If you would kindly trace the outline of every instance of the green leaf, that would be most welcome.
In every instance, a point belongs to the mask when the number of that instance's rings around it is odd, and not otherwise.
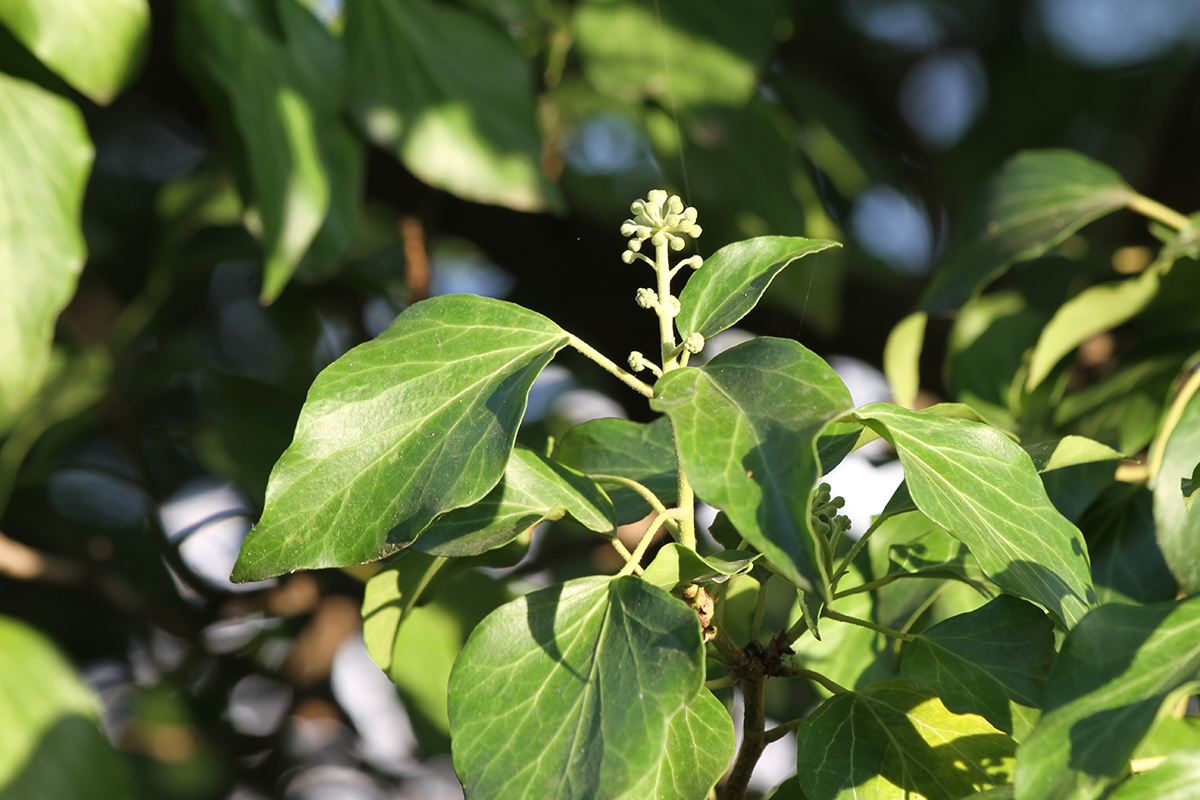
[[[1056,654],[1053,625],[1044,613],[1029,603],[1007,595],[1001,595],[980,609],[942,621],[920,634],[908,647],[902,665],[904,677],[915,687],[935,692],[951,712],[979,714],[998,729],[1021,741],[1032,730],[1040,714],[1046,682]]]
[[[1091,286],[1063,304],[1043,330],[1033,351],[1025,387],[1031,390],[1043,381],[1062,358],[1093,336],[1113,329],[1134,317],[1147,306],[1159,291],[1160,277],[1170,264],[1156,264],[1134,278],[1119,282]]]
[[[885,404],[872,404],[858,409],[854,414],[895,446],[904,467],[906,484],[915,504],[929,517],[967,545],[991,581],[1016,595],[1041,603],[1070,628],[1095,602],[1087,553],[1078,530],[1052,507],[1029,456],[999,430],[970,420],[949,419],[935,414],[909,411]]]
[[[291,1],[276,2],[271,19],[277,30],[267,30],[244,15],[245,9],[235,0],[188,0],[181,4],[181,47],[184,57],[192,59],[217,109],[227,108],[243,159],[240,165],[247,177],[247,203],[253,207],[246,221],[266,250],[262,299],[267,303],[278,297],[330,214],[333,195],[346,195],[346,185],[358,186],[359,149],[347,141],[346,128],[340,117],[343,49],[329,31],[306,9]],[[345,205],[354,201],[343,197],[330,224],[343,229],[351,227]]]
[[[651,800],[706,800],[710,791],[729,766],[735,751],[735,730],[729,713],[719,700],[707,689],[703,690],[674,717],[668,730],[666,750],[657,771],[652,773],[627,796]]]
[[[456,573],[463,561],[406,550],[396,556],[366,582],[362,607],[363,634],[368,652],[376,663],[386,672],[390,670],[394,651],[394,638],[406,618],[423,599],[434,583]]]
[[[477,503],[497,484],[504,473],[533,380],[567,340],[567,335],[548,318],[510,303],[471,295],[446,295],[410,306],[381,336],[346,353],[317,376],[301,412],[294,440],[271,473],[262,520],[245,540],[233,574],[236,581],[255,580],[298,569],[346,565],[377,560],[412,540],[443,512]]]
[[[803,791],[810,800],[856,800],[911,797],[913,793],[930,800],[954,800],[1008,782],[1015,743],[976,715],[952,715],[932,693],[915,689],[901,680],[874,683],[859,691],[835,695],[816,709],[798,728],[798,773]]]
[[[682,105],[717,103],[741,105],[756,91],[758,69],[766,62],[775,46],[773,31],[779,12],[775,4],[761,0],[739,3],[736,8],[719,3],[696,4],[680,0],[586,0],[573,11],[572,28],[587,78],[599,91],[638,105],[647,98]]]
[[[374,143],[395,153],[408,170],[430,185],[476,202],[497,204],[524,211],[539,211],[558,204],[557,193],[540,172],[541,143],[536,122],[535,82],[530,63],[506,32],[479,16],[449,4],[420,0],[362,0],[346,5],[344,36],[348,61],[350,113]]]
[[[934,312],[956,309],[1015,262],[1029,260],[1045,253],[1088,223],[1125,206],[1134,192],[1113,169],[1070,150],[1032,150],[1019,153],[1007,162],[974,201],[960,220],[946,256],[924,296],[922,310]]]
[[[928,314],[922,311],[917,311],[910,314],[898,323],[889,334],[883,356],[884,370],[890,384],[895,404],[913,409],[920,386],[919,361],[923,346]]]
[[[1100,603],[1117,602],[1139,604],[1169,601],[1178,595],[1178,586],[1165,561],[1157,540],[1153,512],[1153,494],[1142,485],[1118,485],[1103,493],[1080,520],[1079,525],[1087,537],[1094,582]]]
[[[896,517],[885,522],[871,539],[890,523],[911,525],[915,531],[923,531],[905,543],[891,545],[888,552],[889,564],[885,574],[921,577],[939,577],[955,579],[979,589],[990,586],[983,572],[965,544],[934,523],[917,510]]]
[[[1083,436],[1069,435],[1059,439],[1047,439],[1023,442],[1022,446],[1032,459],[1035,469],[1040,473],[1083,464],[1127,459],[1125,455],[1101,443]]]
[[[1200,783],[1200,748],[1171,753],[1164,762],[1149,771],[1133,776],[1108,796],[1107,800],[1189,800],[1195,797],[1197,787]]]
[[[669,542],[661,548],[641,578],[669,592],[682,583],[725,583],[731,576],[748,574],[762,554],[734,550],[727,550],[707,556],[702,556],[694,550],[684,547],[674,542]]]
[[[75,105],[34,85],[0,74],[0,171],[6,188],[0,201],[0,299],[0,433],[7,430],[47,376],[56,319],[74,293],[87,252],[79,225],[84,191],[94,153],[81,115]]]
[[[810,498],[819,475],[815,443],[825,424],[853,406],[849,392],[833,370],[820,358],[794,341],[763,337],[722,352],[701,368],[684,368],[667,373],[657,382],[651,406],[671,416],[681,460],[699,498],[725,512],[741,534],[788,579],[807,592],[828,599],[828,573],[810,519]]]
[[[440,587],[436,597],[429,602],[410,609],[402,621],[390,626],[385,625],[385,619],[394,619],[396,615],[376,613],[370,617],[364,600],[364,637],[370,654],[397,687],[417,736],[426,752],[450,752],[450,730],[447,712],[447,689],[452,666],[471,631],[493,610],[509,600],[510,596],[499,583],[476,571],[467,570],[456,573]]]
[[[1198,488],[1200,488],[1200,463],[1198,463],[1189,477],[1185,477],[1181,479],[1181,490],[1184,500],[1185,508],[1190,511],[1194,497]]]
[[[141,63],[150,28],[149,6],[145,0],[6,0],[0,3],[0,20],[30,52],[73,87],[102,106],[109,103],[134,75]]]
[[[99,700],[50,641],[21,622],[0,615],[0,719],[4,720],[0,741],[0,797],[18,800],[25,798],[68,798],[72,800],[124,800],[136,796],[128,767],[100,729],[97,718]]]
[[[705,260],[701,269],[689,278],[680,296],[680,312],[675,321],[682,339],[697,332],[707,339],[735,324],[754,308],[776,275],[791,263],[804,256],[840,245],[832,241],[779,236],[764,236],[727,245]]]
[[[1090,612],[1067,636],[1049,678],[1041,721],[1019,750],[1015,776],[1016,794],[1024,800],[1081,800],[1099,797],[1128,767],[1129,759],[1162,710],[1176,693],[1194,686],[1200,674],[1200,596],[1179,601],[1148,606],[1109,604]]]
[[[615,579],[589,577],[542,589],[497,609],[475,629],[455,664],[450,681],[450,716],[454,747],[454,766],[468,796],[481,798],[622,797],[658,768],[666,751],[671,720],[700,692],[704,678],[704,650],[697,617],[685,604],[641,579],[629,576]]]
[[[487,496],[473,505],[452,511],[438,518],[415,540],[414,549],[434,555],[458,557],[475,555],[504,546],[542,522],[570,517],[593,532],[608,533],[616,529],[615,514],[609,499],[596,484],[573,470],[523,447],[516,447],[510,456],[503,478]]]
[[[1196,393],[1187,403],[1168,439],[1164,450],[1154,489],[1154,516],[1159,544],[1168,565],[1183,590],[1188,593],[1200,592],[1200,508],[1188,506],[1181,491],[1181,482],[1195,474],[1196,456],[1200,451],[1200,393]]]
[[[591,420],[571,428],[558,443],[553,454],[555,460],[582,473],[614,475],[636,481],[647,487],[668,507],[677,501],[677,478],[675,453],[669,420],[664,416],[649,424],[611,418]],[[614,484],[604,484],[605,491],[611,497],[620,525],[639,521],[651,512],[651,506],[634,491]]]

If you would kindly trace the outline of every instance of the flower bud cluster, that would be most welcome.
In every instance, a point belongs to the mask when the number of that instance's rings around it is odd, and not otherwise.
[[[811,518],[814,532],[831,539],[849,530],[851,523],[850,518],[836,513],[846,504],[842,496],[832,497],[830,484],[821,483],[818,488],[818,492],[812,502]]]
[[[675,251],[682,250],[685,245],[684,235],[697,239],[703,230],[696,224],[697,212],[694,207],[686,207],[679,196],[668,196],[664,190],[652,190],[645,200],[637,200],[630,206],[635,218],[625,221],[621,228],[622,235],[630,238],[627,251],[621,258],[630,264],[648,238],[655,247],[665,244]]]

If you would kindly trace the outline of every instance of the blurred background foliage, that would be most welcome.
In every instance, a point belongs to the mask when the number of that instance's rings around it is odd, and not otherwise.
[[[0,797],[456,797],[440,709],[426,707],[428,674],[396,666],[405,711],[357,638],[363,576],[331,571],[236,587],[226,578],[315,373],[350,347],[377,334],[407,305],[431,294],[466,291],[504,297],[546,314],[618,361],[653,340],[653,321],[631,301],[644,277],[620,262],[620,226],[633,199],[665,187],[700,209],[702,256],[750,235],[801,235],[845,242],[782,273],[745,330],[796,338],[820,353],[880,365],[888,333],[915,305],[973,193],[1018,149],[1069,147],[1113,168],[1141,193],[1176,208],[1194,209],[1200,164],[1200,3],[1195,0],[459,0],[10,0],[0,3],[0,686],[0,714],[15,743],[0,755]],[[1004,397],[1026,350],[1059,303],[1088,284],[1145,268],[1155,241],[1141,219],[1123,211],[1060,244],[1055,268],[1014,273],[957,321],[934,318],[921,364],[924,399],[964,398],[1011,427],[1021,424]],[[1180,279],[1150,310],[1173,320],[1173,347],[1139,354],[1105,396],[1127,397],[1117,426],[1100,421],[1081,430],[1131,453],[1144,447],[1185,354],[1198,348],[1193,280]],[[649,416],[614,380],[565,353],[536,386],[523,438],[534,447],[589,416]],[[405,644],[447,667],[482,608],[427,605]],[[1111,374],[1136,340],[1136,322],[1067,363],[1088,382]],[[523,569],[568,576],[593,540],[566,537]],[[771,698],[773,715],[786,720],[813,700],[804,694]]]

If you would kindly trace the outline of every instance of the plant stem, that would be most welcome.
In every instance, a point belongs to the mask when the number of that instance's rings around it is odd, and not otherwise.
[[[1188,217],[1145,196],[1134,193],[1127,203],[1128,208],[1147,217],[1160,222],[1178,231],[1183,231],[1194,226]]]
[[[769,579],[760,584],[756,599],[756,606],[749,637],[752,640],[758,640],[763,619],[765,613],[766,599],[766,584]]]
[[[669,245],[665,242],[656,246],[655,269],[657,280],[657,294],[660,306],[658,315],[663,373],[678,368],[678,362],[673,354],[676,345],[671,298],[669,252]]]
[[[911,641],[916,638],[914,635],[908,634],[876,624],[876,623],[842,614],[827,607],[823,610],[822,615],[831,619],[856,625],[870,629],[887,636],[905,641]]]
[[[894,574],[850,588],[841,592],[837,592],[832,595],[834,600],[855,594],[871,591],[894,582],[898,578]]]
[[[831,593],[835,591],[837,584],[849,568],[854,559],[861,550],[866,544],[870,536],[887,517],[881,513],[872,523],[868,530],[862,534],[845,557],[830,581],[830,589]]]
[[[654,394],[653,388],[623,369],[576,336],[568,332],[569,344],[581,353],[596,363],[612,375],[639,393],[648,398],[653,398]]]
[[[617,577],[628,575],[640,566],[640,562],[652,541],[668,518],[669,511],[663,511],[658,513],[644,534],[624,567],[617,573]]]
[[[678,520],[680,545],[692,550],[697,550],[697,541],[695,529],[695,505],[694,492],[685,470],[680,462],[677,450],[678,502],[678,506],[684,513]]]
[[[768,744],[778,740],[788,733],[797,729],[802,722],[804,718],[799,718],[779,725],[765,732],[765,739]]]
[[[1156,484],[1167,442],[1188,404],[1200,389],[1200,368],[1196,368],[1175,396],[1149,449],[1146,466],[1148,478],[1147,487],[1153,489]]]
[[[845,693],[850,691],[835,682],[831,679],[817,672],[802,668],[788,668],[784,676],[787,677],[801,677],[809,679],[821,685],[832,693],[837,694]]]
[[[752,772],[766,746],[764,700],[766,676],[763,670],[752,668],[742,673],[740,682],[744,706],[743,725],[743,740],[733,767],[721,793],[724,800],[741,800],[745,797]],[[752,641],[749,647],[758,644]]]
[[[639,494],[652,508],[656,513],[665,514],[668,510],[658,497],[645,486],[637,481],[621,476],[599,473],[594,473],[587,476],[599,483],[610,483],[625,487]],[[683,520],[683,514],[667,517],[666,526],[673,535],[680,536],[680,524]]]

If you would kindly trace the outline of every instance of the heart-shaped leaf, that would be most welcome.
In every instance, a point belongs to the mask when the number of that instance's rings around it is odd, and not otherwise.
[[[553,455],[555,460],[582,473],[614,475],[639,482],[653,493],[668,507],[677,501],[677,477],[675,451],[668,417],[661,417],[650,423],[640,423],[622,419],[606,418],[587,421],[570,429],[557,444]],[[636,522],[651,512],[651,506],[636,492],[618,485],[607,483],[603,487],[612,500],[620,524]]]
[[[1092,611],[1068,633],[1049,677],[1041,720],[1018,752],[1015,780],[1017,796],[1025,800],[1092,800],[1124,773],[1137,746],[1148,733],[1165,704],[1200,679],[1200,596],[1179,601],[1148,606],[1109,604]]]
[[[301,412],[294,440],[271,473],[262,520],[245,540],[232,577],[236,581],[255,580],[298,569],[340,566],[376,560],[401,548],[444,512],[480,501],[504,474],[533,380],[569,338],[557,325],[539,314],[503,301],[469,295],[446,295],[410,306],[381,336],[346,353],[317,376]]]
[[[947,710],[932,692],[921,691],[899,680],[874,683],[858,691],[838,694],[826,701],[798,727],[798,772],[804,793],[811,800],[885,799],[918,796],[935,800],[952,800],[974,794],[980,789],[1008,783],[1016,743],[976,715],[956,715]]]
[[[1014,263],[1038,257],[1088,223],[1125,206],[1135,193],[1113,169],[1070,150],[1030,150],[1011,157],[970,206],[958,224],[948,252],[926,292],[921,309],[932,312],[954,310]]]
[[[819,474],[815,442],[826,424],[853,406],[848,390],[828,364],[795,341],[762,337],[727,350],[700,368],[684,368],[667,373],[657,382],[651,406],[672,418],[681,460],[699,498],[724,511],[741,534],[790,580],[806,591],[828,599],[828,574],[810,519],[810,498]]]
[[[795,260],[831,247],[840,246],[837,242],[796,237],[769,236],[750,239],[725,246],[703,262],[702,268],[688,280],[680,296],[680,311],[675,323],[683,339],[697,332],[708,338],[734,325],[754,308],[776,275]]]
[[[704,678],[704,651],[697,615],[682,602],[635,576],[615,578],[588,577],[540,590],[498,608],[475,629],[461,653],[450,678],[450,713],[455,768],[468,797],[540,800],[547,797],[621,797],[657,771],[666,751],[672,719],[700,692]]]
[[[1042,603],[1069,628],[1095,603],[1087,552],[1079,531],[1052,506],[1030,457],[1001,431],[981,423],[922,412],[915,412],[884,404],[870,404],[855,411],[855,416],[888,440],[897,451],[904,468],[906,486],[915,504],[924,514],[965,543],[991,581],[1016,595]]]
[[[502,479],[484,499],[470,506],[452,511],[438,518],[418,536],[412,546],[417,550],[434,555],[459,557],[476,555],[505,545],[544,521],[561,519],[567,515],[588,529],[603,533],[614,531],[616,526],[615,515],[611,501],[595,483],[574,471],[527,448],[517,446],[512,453]]]
[[[922,632],[908,647],[902,665],[903,677],[916,687],[936,693],[949,710],[961,714],[979,714],[993,725],[1021,742],[1031,731],[1040,714],[1045,685],[1056,654],[1053,624],[1044,613],[1031,604],[1008,595],[1001,595],[980,609],[947,619]]]

